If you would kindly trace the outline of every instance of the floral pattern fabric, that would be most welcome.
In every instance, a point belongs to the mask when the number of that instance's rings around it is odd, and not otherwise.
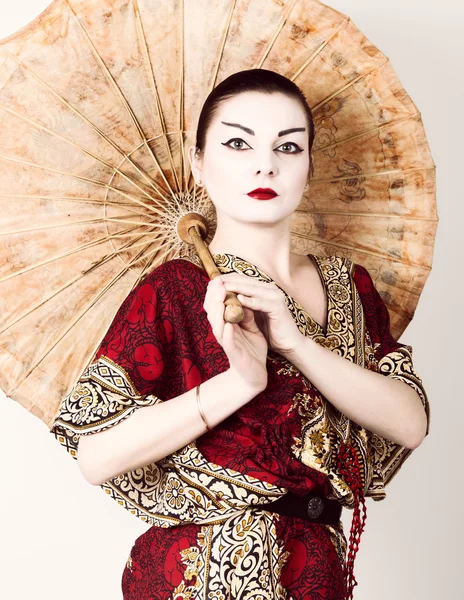
[[[385,488],[412,451],[363,429],[336,409],[295,366],[276,352],[268,351],[268,387],[245,406],[191,444],[156,463],[119,475],[101,486],[113,499],[151,526],[135,543],[123,573],[124,600],[200,598],[234,598],[341,599],[346,591],[344,573],[347,545],[341,521],[336,526],[307,522],[263,510],[258,507],[290,491],[302,496],[314,488],[351,510],[356,505],[352,488],[338,467],[337,459],[341,445],[349,440],[358,457],[364,495],[380,501],[385,497]],[[142,407],[168,401],[229,368],[228,358],[214,336],[203,307],[208,277],[200,262],[187,257],[166,262],[143,280],[124,301],[93,360],[64,401],[51,431],[75,459],[80,437],[114,426]],[[428,398],[412,361],[412,347],[396,342],[390,335],[388,311],[365,268],[339,256],[320,257],[309,255],[315,263],[328,296],[327,331],[312,319],[300,304],[282,289],[289,309],[302,334],[360,366],[403,381],[418,392],[430,421]],[[257,267],[231,254],[213,255],[221,273],[236,271],[269,283],[273,280]]]

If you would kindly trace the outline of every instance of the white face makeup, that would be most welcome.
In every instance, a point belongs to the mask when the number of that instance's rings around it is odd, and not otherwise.
[[[280,93],[268,94],[257,92],[244,92],[225,101],[220,107],[207,132],[203,160],[195,160],[194,176],[201,180],[216,208],[219,220],[221,212],[238,221],[249,223],[273,224],[289,217],[300,203],[308,175],[309,164],[308,133],[305,111],[299,102]],[[246,195],[257,188],[271,188],[279,195],[269,200],[258,200]]]

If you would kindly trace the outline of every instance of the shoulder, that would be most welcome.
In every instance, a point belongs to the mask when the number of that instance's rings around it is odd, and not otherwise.
[[[372,277],[367,269],[363,265],[356,263],[352,263],[352,276],[358,290],[361,295],[371,294],[375,288],[374,283]]]
[[[312,255],[322,269],[333,272],[335,279],[337,276],[345,278],[350,274],[358,287],[365,291],[371,290],[372,280],[367,270],[361,265],[354,262],[348,257],[338,254],[330,254],[328,255]]]
[[[198,286],[209,280],[206,271],[195,264],[186,259],[180,258],[176,258],[165,262],[154,269],[139,282],[133,289],[131,293],[144,293],[148,288],[159,294],[175,293],[184,293],[188,295]]]
[[[176,258],[164,262],[155,268],[148,274],[144,278],[140,283],[149,283],[155,285],[169,282],[174,277],[179,276],[183,276],[190,274],[194,276],[201,274],[202,269],[186,258]]]
[[[382,343],[382,346],[384,354],[396,349],[401,345],[392,336],[390,330],[390,315],[385,298],[385,292],[377,289],[375,282],[376,278],[376,274],[372,275],[370,271],[363,265],[355,262],[348,258],[340,255],[332,255],[319,259],[330,268],[334,265],[340,265],[340,274],[344,270],[351,273],[351,278],[354,287],[353,292],[360,301],[367,328],[369,331],[372,341]]]
[[[364,311],[369,318],[375,315],[378,311],[379,305],[382,301],[380,296],[376,288],[372,277],[369,271],[361,264],[350,261],[350,269],[353,282],[362,304]]]
[[[383,312],[386,308],[381,297],[375,287],[373,279],[369,271],[361,264],[355,262],[344,256],[335,254],[320,259],[323,267],[331,270],[335,270],[335,276],[342,278],[347,282],[351,281],[353,299],[356,296],[360,302],[367,321],[368,329],[377,329],[379,312]]]
[[[129,353],[131,348],[147,348],[146,344],[155,345],[153,340],[161,340],[168,341],[173,329],[173,323],[184,315],[198,314],[201,312],[203,297],[199,291],[206,290],[207,283],[202,280],[202,274],[199,268],[182,259],[174,259],[161,264],[143,278],[128,294],[116,313],[98,352],[97,357],[103,354],[127,368],[125,358],[120,355],[127,348]],[[208,279],[205,271],[204,278]]]

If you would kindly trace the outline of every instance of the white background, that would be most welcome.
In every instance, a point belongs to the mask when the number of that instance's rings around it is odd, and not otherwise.
[[[456,0],[426,3],[421,0],[390,0],[386,2],[359,0],[333,0],[326,3],[349,16],[357,27],[388,57],[405,88],[421,112],[437,170],[439,226],[435,247],[434,263],[413,320],[400,340],[414,347],[415,366],[422,377],[429,397],[432,417],[430,435],[405,464],[387,490],[387,499],[380,503],[367,500],[368,518],[355,565],[355,600],[462,599],[462,540],[464,532],[461,508],[463,454],[459,427],[463,422],[463,391],[457,376],[462,373],[463,304],[463,188],[460,177],[462,173],[463,103],[464,5]],[[0,450],[1,464],[0,525],[0,597],[10,600],[45,599],[50,600],[121,599],[120,580],[127,556],[136,538],[148,527],[108,498],[100,488],[91,486],[82,477],[77,465],[47,430],[44,424],[17,404],[0,395]],[[49,4],[48,0],[0,0],[0,39],[30,22]],[[348,539],[352,512],[344,511],[345,532]]]

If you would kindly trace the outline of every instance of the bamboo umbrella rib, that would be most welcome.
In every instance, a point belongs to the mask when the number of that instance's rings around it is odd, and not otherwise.
[[[192,204],[192,198],[188,193],[184,192],[179,196],[174,196],[172,199],[172,205],[169,207],[173,215],[177,214],[181,214],[182,210],[181,198],[182,198],[183,204],[190,207]]]
[[[180,244],[181,246],[181,241],[178,235],[175,227],[168,227],[164,230],[165,240],[169,240],[173,247]]]
[[[343,21],[330,37],[321,44],[305,62],[302,66],[290,79],[294,81],[301,73],[336,35],[351,21],[349,17]],[[381,61],[366,73],[359,76],[329,96],[312,108],[313,112],[322,105],[332,99],[387,62],[390,59],[386,58]],[[283,17],[275,33],[268,46],[265,50],[262,57],[258,63],[256,68],[261,68],[266,58],[273,46],[277,37],[288,19],[295,5],[297,0],[294,0],[287,12]],[[232,11],[229,16],[226,33],[223,39],[220,56],[221,57],[223,52],[232,15]],[[217,61],[215,76],[213,80],[213,85],[215,82],[220,61]],[[234,1],[232,8],[236,7]],[[354,140],[357,136],[352,136]],[[363,133],[357,135],[363,135]],[[326,147],[330,147],[331,144]]]
[[[232,0],[230,7],[226,25],[224,29],[217,61],[216,61],[212,78],[207,94],[208,95],[216,85],[217,77],[220,65],[229,31],[231,22],[236,4],[236,0]],[[191,169],[190,165],[187,165],[185,181],[184,184],[186,189],[192,194],[192,187],[187,184],[191,174]],[[183,156],[185,152],[184,141],[182,138],[182,127],[180,131],[181,135]],[[193,177],[193,193],[196,194],[196,182]],[[204,196],[204,190],[202,190],[201,195]],[[180,80],[183,82],[183,75]],[[184,46],[182,42],[182,50]],[[182,102],[183,100],[183,94],[182,96]]]
[[[166,212],[166,206],[168,205],[170,198],[175,196],[166,195],[166,193],[163,189],[159,196],[165,202],[160,202],[157,198],[153,196],[149,196],[151,201],[158,206],[161,210],[154,209],[154,206],[150,206],[150,210],[160,216]],[[116,174],[113,173],[110,179],[110,183]],[[157,136],[152,139],[155,139],[162,136]],[[137,149],[133,149],[131,153],[135,151]]]
[[[157,109],[163,137],[174,177],[178,191],[180,189],[179,183],[170,147],[168,142],[165,122],[157,86],[152,62],[148,50],[148,46],[146,37],[137,0],[132,0],[135,18],[137,32],[141,42],[142,52],[143,57],[148,80]],[[162,177],[169,188],[169,184],[163,172],[162,171]]]
[[[155,240],[148,242],[144,241],[142,242],[138,242],[141,238],[151,234],[152,230],[136,237],[134,240],[128,240],[130,241],[120,248],[102,257],[93,263],[86,269],[83,272],[83,274],[87,274],[93,271],[101,265],[109,260],[118,256],[122,253],[133,249],[137,247],[142,246],[148,247],[152,245],[159,236],[155,237]]]
[[[109,206],[113,206],[124,209],[133,214],[142,216],[146,216],[146,213],[139,212],[132,208],[133,204],[131,203],[121,203],[105,200],[107,199],[99,199],[93,200],[89,198],[79,197],[53,196],[38,194],[11,194],[0,192],[0,198],[19,199],[30,199],[60,201],[83,204],[97,205],[102,207]]]
[[[145,135],[135,115],[125,97],[96,48],[86,30],[83,26],[70,4],[68,0],[63,0],[68,7],[74,18],[76,23],[83,34],[94,56],[97,60],[106,78],[110,84],[113,90],[130,117],[137,130],[142,141],[162,177],[164,178],[164,174],[151,148],[148,143]],[[170,193],[174,193],[167,180],[165,178],[165,181],[169,189]]]
[[[13,115],[22,120],[29,123],[38,129],[42,130],[72,146],[111,170],[115,171],[117,173],[132,185],[138,189],[141,193],[150,199],[152,199],[151,195],[147,192],[135,181],[117,167],[109,163],[66,137],[61,135],[47,127],[46,127],[8,107],[0,102],[0,106]]]
[[[177,216],[181,214],[185,210],[184,206],[190,211],[194,211],[198,208],[198,203],[190,193],[186,192],[183,195],[183,199],[184,205],[182,205],[179,198],[175,196],[172,199],[172,205],[167,209],[173,216]]]
[[[130,245],[130,250],[132,250],[141,246],[149,247],[151,245],[156,241],[156,239],[154,240],[150,240],[149,242],[145,241],[143,241],[136,243],[132,243],[132,245]],[[120,249],[117,250],[103,257],[104,258],[110,257],[111,258],[121,253]],[[139,238],[148,236],[152,234],[152,231],[148,231],[150,232],[146,232],[140,236],[138,236]],[[101,259],[97,262],[99,263]],[[135,240],[132,241],[135,242]],[[153,227],[152,230],[154,229]],[[133,237],[135,236],[130,236]]]
[[[206,206],[208,202],[207,198],[205,196],[207,195],[206,190],[207,189],[203,187],[199,189],[202,191],[199,195],[190,195],[191,201],[191,208],[193,211],[197,207],[202,207],[202,208]]]
[[[208,203],[208,199],[209,197],[207,193],[207,191],[205,187],[203,187],[201,191],[201,193],[199,197],[199,203],[204,206],[204,205]],[[212,201],[210,200],[209,200],[210,202]]]
[[[1,202],[37,216],[22,221],[7,210],[4,226],[18,231],[0,231],[0,241],[8,253],[8,234],[13,240],[35,239],[40,248],[27,262],[10,266],[18,271],[0,273],[0,284],[7,288],[21,287],[22,278],[40,277],[40,269],[53,272],[51,284],[9,313],[0,324],[0,334],[18,336],[33,326],[42,330],[58,310],[59,323],[52,335],[39,336],[35,345],[19,340],[29,352],[10,384],[9,396],[14,397],[47,372],[55,381],[47,396],[47,403],[56,402],[69,384],[56,378],[56,365],[66,359],[68,346],[83,327],[91,328],[95,318],[100,318],[102,328],[118,307],[106,301],[116,293],[127,297],[160,264],[183,256],[184,243],[177,232],[178,219],[193,211],[212,218],[207,236],[215,228],[214,208],[205,186],[198,187],[185,151],[195,132],[184,130],[195,113],[196,101],[188,105],[188,45],[195,23],[189,17],[190,4],[182,0],[175,4],[173,27],[155,11],[148,20],[142,0],[124,0],[123,10],[114,14],[113,35],[130,35],[122,51],[133,49],[128,83],[123,62],[113,62],[118,47],[107,47],[103,20],[92,20],[85,5],[71,0],[58,0],[57,9],[66,30],[60,33],[59,24],[37,21],[37,35],[57,34],[66,47],[62,60],[77,61],[77,69],[87,66],[104,96],[95,94],[93,107],[83,104],[28,53],[35,43],[32,36],[19,56],[0,42],[0,55],[6,57],[7,88],[0,92],[0,113],[7,128],[21,127],[23,145],[41,136],[73,158],[58,164],[58,150],[46,157],[38,154],[30,159],[44,161],[42,165],[29,162],[22,151],[4,149],[24,156],[0,156],[0,171],[17,184],[22,173],[38,185],[32,194],[0,194]],[[356,126],[324,139],[316,135],[313,151],[322,162],[310,189],[303,197],[290,233],[296,247],[319,247],[327,253],[363,257],[372,265],[382,290],[386,287],[380,275],[389,268],[401,270],[405,280],[388,287],[398,307],[387,305],[401,325],[409,321],[422,284],[430,271],[430,235],[435,229],[433,178],[436,168],[422,133],[422,115],[414,105],[401,103],[401,112],[391,108],[391,96],[406,94],[401,86],[392,90],[383,81],[377,106],[391,120],[369,116]],[[361,112],[363,89],[392,74],[389,58],[373,46],[365,52],[366,40],[346,15],[330,9],[323,14],[324,34],[311,31],[314,16],[303,0],[278,0],[269,28],[250,68],[263,68],[278,56],[281,41],[299,45],[301,52],[281,65],[283,74],[296,83],[316,72],[321,61],[336,77],[323,88],[311,108],[315,115],[329,104],[348,98],[346,109]],[[225,0],[212,25],[217,35],[210,41],[211,59],[200,94],[213,91],[230,51],[234,54],[240,33],[243,5],[236,0]],[[6,93],[14,94],[14,85],[43,93],[50,103],[41,114],[29,114],[24,104],[9,102]],[[367,143],[375,142],[380,149],[395,134],[417,141],[413,148],[394,151],[401,156],[386,157],[379,164]],[[159,46],[152,36],[152,27],[174,48],[177,65],[165,81],[158,67]],[[320,197],[351,197],[343,182],[357,181],[365,198],[348,214],[344,205],[319,202]],[[79,368],[92,359],[104,336],[94,329],[89,331],[89,348],[77,344]],[[338,70],[327,58],[333,51],[362,53],[349,71]],[[388,238],[401,225],[419,231],[412,254],[405,243]],[[51,121],[54,109],[82,128],[86,137],[74,137],[71,130]],[[290,30],[300,23],[299,10],[308,18],[308,36],[301,45]],[[142,87],[147,108],[132,103],[134,88],[132,75]],[[116,113],[102,125],[93,112],[102,104]],[[310,225],[318,216],[331,224],[324,237]],[[381,223],[385,233],[372,245],[369,230],[377,230]],[[110,140],[114,126],[132,141]],[[28,411],[43,405],[44,398],[35,397]],[[74,60],[71,51],[75,42],[82,50]],[[209,3],[205,3],[206,22],[210,26]],[[365,231],[355,231],[358,220],[366,225]],[[83,85],[95,86],[83,76]],[[66,244],[54,243],[64,235]],[[194,65],[194,72],[202,71],[202,65]],[[408,196],[413,179],[417,184]],[[379,184],[384,192],[374,194]],[[400,194],[395,204],[391,194]],[[347,152],[355,158],[342,159]],[[82,230],[90,235],[77,237]],[[318,199],[312,199],[312,188]]]
[[[157,214],[162,215],[164,211],[159,211],[152,206],[148,205],[139,199],[120,189],[105,183],[68,172],[26,161],[15,157],[0,155],[0,159],[18,163],[61,175],[63,175],[102,187],[115,192],[137,204],[138,204]]]
[[[135,261],[138,262],[143,259],[147,259],[148,257],[149,256],[155,253],[158,253],[161,248],[167,247],[167,249],[160,257],[156,256],[161,260],[157,261],[161,264],[162,263],[164,258],[172,251],[172,247],[170,243],[166,242],[158,246],[153,250],[149,252],[145,255],[140,257]]]
[[[406,294],[410,294],[418,297],[419,298],[421,294],[422,293],[410,288],[395,283],[394,286],[395,290],[400,290],[406,293]],[[377,284],[378,276],[377,278],[373,278],[374,284],[375,285]],[[401,314],[408,314],[406,313],[398,313]]]
[[[128,246],[132,251],[132,249],[142,245],[147,245],[148,243],[146,240],[137,244],[134,243],[135,241],[144,237],[150,236],[157,226],[151,226],[149,231],[144,232],[139,234],[135,233],[131,233],[111,234],[108,237],[108,241],[116,238],[137,238],[128,243],[122,250],[120,249],[110,254],[105,256],[104,258],[115,256],[126,249],[123,249]],[[130,228],[122,231],[132,231],[139,228],[138,226]]]
[[[138,224],[138,226],[142,227],[150,226],[154,224],[153,222],[144,222],[134,221],[130,220],[125,217],[120,217],[116,216],[114,217],[108,217],[104,218],[105,222],[110,222],[128,224]]]
[[[93,129],[97,134],[109,144],[122,156],[123,160],[127,160],[141,176],[144,178],[148,185],[158,193],[164,193],[164,191],[134,162],[130,156],[125,153],[122,149],[94,124],[77,109],[72,105],[52,87],[42,79],[29,67],[24,62],[20,62],[13,54],[3,48],[1,49],[18,64],[18,66],[34,77],[40,84],[50,91],[53,95],[76,115],[80,119]]]
[[[184,33],[184,0],[181,0],[179,4],[180,8],[180,16],[179,20],[180,26],[180,51],[179,80],[180,84],[179,91],[179,148],[181,149],[180,158],[180,171],[179,175],[182,182],[183,180],[183,159],[185,150],[184,146],[183,135],[184,123],[183,119],[184,105],[184,54],[185,50]],[[174,172],[176,176],[176,183],[177,181],[177,174],[174,168]]]
[[[111,239],[116,239],[130,237],[128,238],[133,237],[138,234],[124,233],[119,233],[115,234],[111,234]],[[150,235],[150,232],[144,232],[140,235],[147,236],[145,235]],[[135,229],[138,229],[138,227],[135,227]]]
[[[0,334],[2,334],[17,323],[28,316],[62,292],[85,276],[86,276],[89,270],[85,270],[78,275],[64,284],[50,295],[37,304],[33,306],[19,316],[13,321],[7,324],[0,330]],[[101,266],[116,256],[117,253],[113,253],[106,256],[99,260],[97,265],[92,265],[90,270],[94,270],[95,266]],[[132,242],[129,241],[119,249],[118,253],[126,251]],[[138,239],[143,236],[139,236]]]
[[[44,353],[41,357],[26,373],[19,381],[14,389],[10,393],[11,397],[18,388],[39,366],[45,359],[68,333],[71,329],[77,325],[77,324],[94,305],[136,262],[141,259],[144,249],[133,260],[96,295],[83,311],[66,329]],[[154,251],[158,251],[158,247]]]
[[[376,131],[381,131],[381,130],[406,121],[412,120],[421,121],[421,112],[415,112],[403,117],[397,119],[393,119],[381,125],[378,125],[374,127],[362,130],[361,132],[346,137],[341,139],[313,149],[313,152],[318,152],[334,147],[338,146],[347,142],[353,141],[369,134]]]
[[[337,28],[327,40],[323,41],[319,47],[312,54],[295,73],[293,76],[288,77],[293,81],[300,75],[302,71],[306,69],[307,67],[324,48],[338,35],[341,30],[347,26],[351,19],[348,16]]]
[[[121,219],[115,217],[109,218],[106,217],[94,219],[89,219],[77,221],[71,221],[62,223],[45,225],[9,231],[0,231],[0,236],[33,232],[42,230],[46,230],[75,225],[92,224],[110,222],[124,223],[131,224],[135,224],[139,227],[144,226],[150,226],[154,223],[149,223],[137,222],[126,220],[124,216],[121,216]]]
[[[171,203],[166,205],[164,213],[165,218],[167,214],[174,219],[178,219],[180,214],[184,214],[186,212],[185,205],[181,205],[179,197],[178,199],[177,194],[171,198]],[[195,211],[198,205],[194,205],[191,201],[191,194],[184,192],[180,192],[186,205],[190,207],[190,211]]]
[[[198,199],[198,204],[201,208],[203,210],[207,209],[210,206],[212,206],[211,200],[210,200],[206,190],[206,188],[203,188],[201,193]]]
[[[421,270],[430,271],[432,267],[419,264],[419,263],[409,261],[405,261],[397,259],[393,256],[386,256],[385,253],[370,251],[357,247],[346,244],[337,243],[332,240],[326,240],[312,236],[303,235],[295,231],[291,231],[291,234],[295,236],[303,239],[306,241],[313,241],[318,243],[336,247],[354,253],[361,253],[369,256],[383,259],[388,258],[389,262],[414,267]]]
[[[132,291],[138,285],[152,266],[155,261],[156,261],[157,255],[153,253],[153,256],[147,263],[143,269],[142,269],[134,283],[131,289]],[[158,233],[152,243],[156,243],[160,236],[160,234]]]
[[[295,209],[294,212],[301,213],[305,215],[330,215],[348,217],[379,218],[398,219],[408,221],[431,222],[437,222],[436,218],[411,215],[405,215],[393,213],[362,212],[355,212],[351,211],[348,213],[341,211],[317,210],[312,211],[310,210]]]
[[[312,182],[326,182],[335,183],[339,181],[347,180],[355,178],[361,178],[368,179],[368,178],[400,173],[405,174],[416,172],[422,172],[435,171],[436,168],[435,165],[431,167],[414,167],[402,169],[397,169],[385,170],[374,172],[361,172],[354,174],[340,176],[336,176],[331,178],[312,179]]]
[[[161,202],[158,198],[152,195],[148,195],[153,204],[149,206],[149,210],[155,212],[159,215],[164,214],[166,202],[169,200],[169,197],[164,190],[160,190],[162,191],[157,195],[165,202]],[[109,181],[111,182],[115,177],[115,173],[113,173]],[[162,210],[157,210],[154,205],[158,206]]]
[[[232,0],[227,21],[224,31],[221,43],[218,59],[216,62],[215,67],[207,95],[215,88],[216,84],[217,76],[219,69],[220,63],[223,55],[226,42],[228,35],[233,14],[235,10],[236,4],[236,0]]]
[[[206,188],[203,188],[198,200],[200,206],[204,207],[208,204],[212,204],[207,193]]]
[[[192,182],[186,190],[186,196],[191,199],[192,212],[198,212],[199,207],[202,205],[202,200],[206,193],[206,189],[202,186],[198,186],[196,180],[192,175]]]
[[[256,64],[255,68],[263,68],[263,64],[269,53],[274,45],[275,41],[280,33],[291,14],[298,0],[294,0],[289,6],[286,12],[283,16],[273,36],[268,45],[265,49],[261,58]]]
[[[404,317],[410,320],[412,316],[411,313],[404,310],[400,310],[397,305],[389,304],[388,309],[389,313],[394,313],[398,315],[400,315],[400,317]]]
[[[193,178],[193,187],[189,185],[188,192],[188,193],[194,195],[192,196],[198,197],[198,191],[196,190],[200,189],[201,190],[199,194],[199,202],[203,199],[206,193],[206,188],[204,187],[197,186],[197,184],[195,178]]]
[[[137,278],[134,284],[131,289],[131,291],[136,288],[145,276],[145,275],[152,266],[155,261],[157,255],[153,255],[153,256],[141,272]]]
[[[389,62],[389,58],[385,57],[384,59],[380,61],[370,69],[364,73],[359,75],[331,94],[325,98],[313,107],[310,108],[314,113],[319,108],[351,87],[358,82],[366,77],[373,72],[377,70],[388,62]]]
[[[49,258],[39,262],[30,265],[22,269],[18,270],[3,277],[0,277],[0,284],[13,278],[22,275],[42,266],[50,264],[67,256],[72,255],[92,247],[97,246],[113,238],[113,235],[110,234],[91,241]],[[133,227],[125,229],[123,235],[127,235],[127,232],[137,229],[139,227]],[[147,233],[143,233],[142,235],[147,235]]]
[[[131,291],[136,288],[149,270],[152,266],[156,259],[156,255],[154,254],[152,258],[148,261],[146,266],[142,269],[137,278],[135,281],[134,285],[132,286]]]

